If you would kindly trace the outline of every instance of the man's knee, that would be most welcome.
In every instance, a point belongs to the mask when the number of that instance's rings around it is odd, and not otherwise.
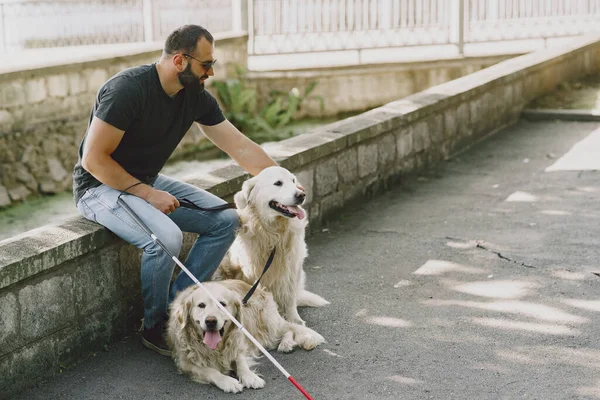
[[[233,237],[240,224],[239,215],[236,210],[232,209],[227,209],[220,212],[219,219],[219,230],[227,232],[227,234]]]
[[[183,234],[181,230],[174,224],[168,224],[167,226],[162,228],[159,232],[155,233],[160,241],[167,249],[172,255],[178,257],[182,246],[183,240]]]

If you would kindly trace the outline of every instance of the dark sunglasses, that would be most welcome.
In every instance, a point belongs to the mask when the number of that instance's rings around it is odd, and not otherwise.
[[[216,59],[210,62],[204,62],[188,54],[185,53],[181,54],[185,57],[188,57],[193,59],[199,62],[205,69],[207,71],[214,66],[214,65],[217,61]]]

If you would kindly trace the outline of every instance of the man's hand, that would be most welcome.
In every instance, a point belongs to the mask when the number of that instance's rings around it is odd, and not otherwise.
[[[180,204],[176,197],[167,192],[155,189],[153,189],[148,193],[146,200],[147,201],[156,208],[165,214],[169,214],[174,211],[180,206]]]

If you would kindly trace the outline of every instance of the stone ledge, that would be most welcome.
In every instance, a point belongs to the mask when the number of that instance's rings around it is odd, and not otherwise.
[[[6,55],[0,55],[0,82],[30,75],[34,71],[44,70],[44,73],[50,74],[67,70],[77,70],[84,66],[88,66],[97,63],[102,64],[109,60],[121,57],[145,57],[160,54],[164,45],[164,41],[149,42],[82,46],[72,46],[63,48],[35,49],[25,50],[18,53],[10,53]],[[249,33],[245,32],[234,33],[225,32],[214,34],[215,42],[239,39],[247,39]]]
[[[81,217],[74,217],[64,222],[44,226],[0,242],[0,289],[4,288],[25,279],[58,266],[65,262],[105,246],[116,238],[111,232],[97,224],[88,221]]]

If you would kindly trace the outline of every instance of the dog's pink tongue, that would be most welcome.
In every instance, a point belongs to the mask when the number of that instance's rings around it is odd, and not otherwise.
[[[304,210],[299,207],[295,206],[291,206],[287,208],[289,209],[288,210],[297,216],[300,220],[304,219],[306,215],[304,211]]]
[[[216,349],[218,344],[221,340],[221,336],[219,331],[206,331],[204,335],[204,338],[203,342],[211,349]]]

